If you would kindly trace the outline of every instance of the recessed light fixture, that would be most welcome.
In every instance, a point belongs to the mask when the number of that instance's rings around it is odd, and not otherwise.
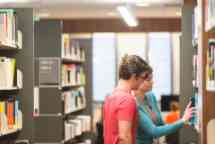
[[[128,26],[132,27],[136,27],[138,24],[138,22],[134,15],[132,13],[129,7],[125,5],[126,6],[118,6],[117,9],[123,19]]]

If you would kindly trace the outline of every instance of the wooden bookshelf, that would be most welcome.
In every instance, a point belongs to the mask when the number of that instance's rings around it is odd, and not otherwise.
[[[213,86],[208,86],[208,73],[209,75],[208,68],[208,64],[209,58],[208,60],[209,46],[209,41],[211,38],[215,38],[215,27],[214,18],[208,16],[208,4],[209,0],[198,0],[197,7],[199,7],[199,13],[200,23],[198,27],[199,28],[198,37],[198,45],[199,53],[198,51],[200,69],[199,67],[199,70],[200,74],[199,99],[200,100],[198,112],[200,113],[199,117],[200,125],[199,129],[200,139],[200,143],[202,144],[206,144],[208,143],[208,139],[207,126],[210,120],[211,120],[215,118],[215,104],[214,106],[215,98],[215,87]]]
[[[205,32],[211,33],[215,33],[215,1],[213,0],[204,0],[204,6],[203,4],[204,8],[204,12],[205,26]]]

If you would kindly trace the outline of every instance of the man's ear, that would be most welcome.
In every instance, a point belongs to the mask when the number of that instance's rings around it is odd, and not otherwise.
[[[132,74],[131,77],[132,80],[137,80],[138,78],[136,74]]]
[[[144,72],[143,75],[144,79],[147,79],[149,75],[149,73],[148,72]]]

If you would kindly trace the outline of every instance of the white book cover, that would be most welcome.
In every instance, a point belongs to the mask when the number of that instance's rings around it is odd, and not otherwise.
[[[22,49],[23,45],[23,36],[21,31],[19,29],[17,32],[17,44],[19,49]]]
[[[82,134],[82,130],[81,121],[76,119],[74,120],[70,120],[69,122],[73,123],[75,127],[75,133],[74,131],[75,136],[78,136]]]
[[[14,86],[14,82],[15,68],[15,63],[16,63],[15,59],[7,58],[5,60],[6,77],[6,81],[7,79],[6,83],[6,87],[9,88],[13,87]]]
[[[72,138],[72,125],[69,123],[65,123],[65,139],[64,137],[65,141],[66,141]]]
[[[5,62],[5,57],[0,57],[0,88],[4,88],[6,85],[6,76],[5,73],[6,75]]]
[[[8,128],[7,117],[5,113],[2,113],[2,130],[1,128],[2,131],[0,132],[4,133],[8,131]]]
[[[23,74],[21,70],[19,69],[17,69],[17,87],[19,88],[23,88]]]
[[[23,127],[23,122],[22,113],[19,109],[18,114],[18,129],[22,129]]]

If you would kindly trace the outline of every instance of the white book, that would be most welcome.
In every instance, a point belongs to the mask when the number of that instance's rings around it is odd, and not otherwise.
[[[76,119],[74,120],[69,120],[69,122],[73,124],[75,127],[75,131],[74,132],[75,136],[78,136],[82,134],[82,130],[81,121]]]
[[[22,113],[19,109],[18,112],[18,129],[22,129],[23,127],[23,122]]]
[[[23,36],[21,30],[18,30],[17,33],[17,44],[19,49],[22,49],[23,45]]]
[[[65,123],[65,139],[64,137],[65,141],[66,141],[72,138],[72,125],[69,123]]]
[[[2,122],[1,120],[2,123],[1,132],[4,133],[8,131],[8,126],[7,117],[5,113],[2,113],[2,120],[1,118]]]
[[[23,88],[23,74],[21,70],[19,69],[17,69],[17,87],[19,88]]]
[[[6,64],[7,62],[6,68],[7,72],[6,77],[7,75],[7,86],[5,87],[10,88],[14,86],[14,82],[15,70],[15,59],[7,58],[6,61],[7,61]]]
[[[5,62],[5,57],[0,57],[0,88],[4,88],[6,85],[6,76],[5,73],[6,75]]]
[[[85,127],[85,131],[90,131],[91,129],[91,117],[88,115],[80,115],[76,117],[84,119]]]

